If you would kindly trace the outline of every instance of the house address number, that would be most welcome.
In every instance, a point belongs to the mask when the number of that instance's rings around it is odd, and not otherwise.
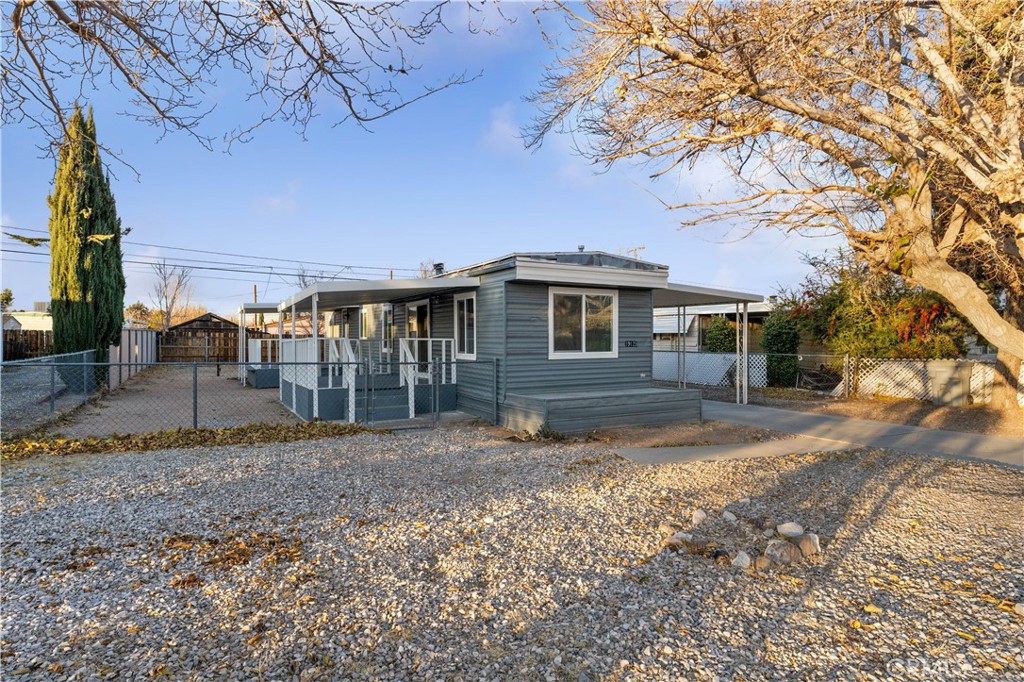
[[[634,348],[638,347],[638,342],[634,340],[625,340],[623,343],[624,348]]]

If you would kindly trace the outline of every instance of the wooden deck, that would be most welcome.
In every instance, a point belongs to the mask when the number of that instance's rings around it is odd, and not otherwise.
[[[701,395],[699,390],[679,390],[660,388],[643,388],[616,390],[551,392],[526,394],[507,394],[500,411],[501,423],[509,429],[535,431],[545,423],[553,430],[565,433],[581,432],[604,428],[626,426],[654,425],[701,418]]]

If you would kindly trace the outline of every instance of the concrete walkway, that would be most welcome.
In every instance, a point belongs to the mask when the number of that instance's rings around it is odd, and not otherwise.
[[[861,446],[896,449],[914,453],[991,461],[1024,469],[1024,439],[940,430],[868,420],[714,401],[703,401],[703,419],[765,428],[802,436],[798,438],[764,443],[697,447],[651,448],[633,448],[617,450],[618,454],[638,462],[655,463],[728,459],[819,451]]]

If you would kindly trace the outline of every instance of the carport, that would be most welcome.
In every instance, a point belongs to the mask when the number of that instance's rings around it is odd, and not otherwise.
[[[677,370],[677,383],[679,388],[685,388],[686,354],[680,346],[682,338],[682,323],[686,315],[687,306],[719,304],[731,304],[735,305],[737,319],[735,352],[736,356],[736,404],[748,404],[749,342],[748,308],[750,303],[758,303],[764,300],[762,296],[756,294],[687,284],[668,282],[665,287],[653,290],[653,308],[675,308],[677,324],[676,340]]]

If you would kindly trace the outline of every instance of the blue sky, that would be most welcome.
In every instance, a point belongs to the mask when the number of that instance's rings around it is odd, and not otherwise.
[[[119,168],[113,186],[123,224],[133,229],[126,241],[280,258],[395,269],[395,276],[408,276],[422,261],[433,260],[455,268],[517,251],[575,250],[578,245],[616,253],[644,245],[639,257],[669,265],[673,281],[712,285],[767,294],[799,282],[808,269],[799,256],[835,245],[836,239],[810,239],[767,231],[742,240],[743,225],[677,229],[685,214],[665,211],[656,196],[675,203],[702,197],[727,197],[733,193],[726,173],[711,159],[669,181],[650,182],[644,168],[622,164],[605,171],[576,155],[569,135],[552,135],[538,151],[524,151],[519,135],[536,111],[524,98],[535,89],[554,54],[544,45],[536,24],[522,7],[511,6],[519,21],[502,27],[499,36],[471,35],[457,29],[432,41],[418,56],[424,79],[440,79],[454,72],[483,73],[475,82],[437,94],[371,126],[370,131],[348,124],[333,127],[325,114],[307,130],[306,141],[287,123],[263,126],[251,142],[208,151],[186,134],[173,133],[160,140],[160,131],[115,113],[123,107],[123,94],[102,90],[92,96],[100,141],[121,153],[141,176]],[[54,163],[39,154],[39,132],[11,125],[1,132],[3,228],[46,229]],[[257,284],[261,300],[280,300],[298,288],[292,276],[195,270],[193,301],[223,314],[233,312]],[[17,309],[49,298],[45,249],[34,255],[3,253],[2,286],[13,289]],[[228,77],[216,93],[217,110],[204,124],[206,132],[219,133],[253,118],[255,109],[239,101],[241,92]],[[126,304],[138,299],[150,305],[153,276],[147,265],[126,264]],[[126,257],[185,257],[230,261],[234,259],[125,244]],[[297,264],[262,260],[294,272]],[[27,249],[5,237],[3,249]],[[338,269],[310,266],[334,275]]]

